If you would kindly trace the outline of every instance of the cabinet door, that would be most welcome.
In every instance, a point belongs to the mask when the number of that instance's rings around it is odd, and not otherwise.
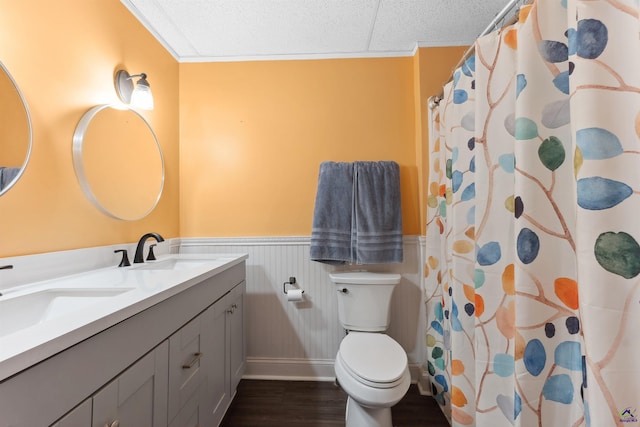
[[[219,425],[230,402],[231,398],[228,391],[229,375],[229,365],[227,353],[226,334],[226,320],[228,305],[228,299],[225,296],[206,311],[203,315],[203,330],[205,334],[205,347],[211,356],[205,360],[207,376],[206,403],[208,410],[208,421],[207,425],[215,426]]]
[[[168,366],[168,343],[165,341],[126,370],[93,397],[93,427],[99,427],[112,426],[115,421],[121,427],[167,427]]]
[[[245,292],[244,291],[245,286],[243,282],[232,291],[234,297],[230,308],[227,312],[228,324],[230,373],[230,387],[229,394],[233,397],[244,372],[245,366],[245,351],[246,353],[244,326],[245,326],[244,299]]]
[[[204,360],[210,357],[209,353],[210,349],[205,349],[203,339],[201,324],[202,314],[191,321],[176,332],[169,339],[169,386],[168,419],[170,423],[182,408],[196,393],[206,375],[203,371]]]
[[[92,411],[92,399],[87,399],[81,404],[75,408],[57,422],[50,427],[85,427],[91,424]]]
[[[205,427],[212,426],[212,424],[206,420],[207,414],[205,395],[206,388],[206,384],[203,382],[198,389],[183,406],[168,427]]]

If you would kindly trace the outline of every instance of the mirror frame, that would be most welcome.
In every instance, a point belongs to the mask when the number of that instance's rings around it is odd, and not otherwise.
[[[163,192],[165,177],[165,165],[163,153],[157,137],[151,126],[143,116],[134,109],[122,104],[101,104],[93,107],[84,113],[77,126],[73,136],[73,161],[74,167],[78,181],[85,195],[94,206],[100,211],[110,217],[119,220],[134,221],[139,220],[144,218],[152,212],[158,204]],[[82,149],[85,135],[92,120],[98,113],[109,108],[120,110],[130,111],[139,117],[151,132],[160,156],[162,173],[161,179],[160,188],[152,206],[140,216],[131,218],[121,216],[117,215],[110,211],[101,204],[91,188],[86,175],[82,154]]]
[[[18,174],[16,176],[6,187],[0,190],[0,196],[1,196],[11,189],[19,180],[22,176],[30,159],[33,145],[33,132],[31,116],[29,108],[25,98],[15,80],[2,61],[0,61],[0,69],[3,71],[10,81],[15,89],[22,103],[26,117],[28,132],[28,144],[26,156]]]

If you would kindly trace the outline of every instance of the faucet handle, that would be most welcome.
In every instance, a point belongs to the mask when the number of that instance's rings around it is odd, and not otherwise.
[[[117,266],[120,267],[126,267],[131,265],[128,258],[128,253],[126,249],[117,249],[119,250],[114,250],[114,253],[122,252],[122,258],[120,264]]]
[[[154,247],[158,246],[155,244],[151,244],[149,248],[149,252],[147,257],[146,260],[149,261],[156,260],[156,258],[154,252]]]

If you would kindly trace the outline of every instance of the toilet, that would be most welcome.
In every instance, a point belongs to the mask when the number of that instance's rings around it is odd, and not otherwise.
[[[389,326],[391,298],[395,286],[399,283],[401,278],[400,274],[364,272],[330,272],[330,278],[337,288],[339,320],[347,332],[339,347],[334,366],[337,381],[348,396],[345,419],[347,427],[392,427],[391,407],[400,401],[407,391],[411,381],[406,353],[400,344],[384,333]]]

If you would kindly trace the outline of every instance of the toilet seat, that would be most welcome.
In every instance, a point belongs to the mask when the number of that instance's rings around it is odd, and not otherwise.
[[[403,382],[408,363],[405,351],[397,342],[385,334],[356,332],[350,332],[341,342],[338,355],[341,364],[350,375],[359,382],[373,388],[394,388]]]

